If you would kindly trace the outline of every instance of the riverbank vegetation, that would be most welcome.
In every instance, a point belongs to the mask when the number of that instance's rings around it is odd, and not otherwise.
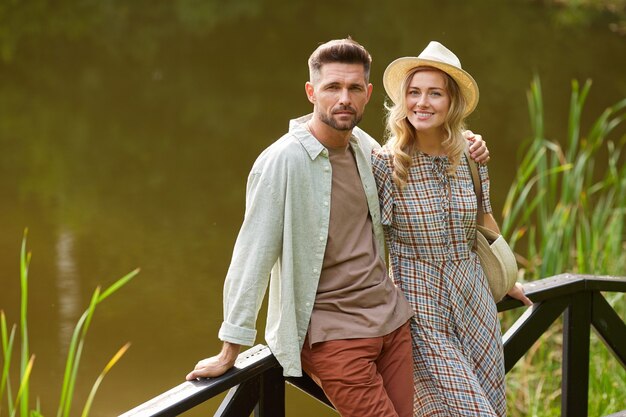
[[[0,323],[2,354],[0,358],[0,416],[15,417],[18,413],[22,417],[43,417],[41,405],[38,399],[34,401],[35,407],[31,407],[30,378],[35,361],[35,354],[30,353],[28,326],[28,273],[32,254],[26,250],[26,231],[22,243],[20,257],[20,277],[21,299],[19,329],[15,324],[9,329],[4,311],[0,309]],[[99,287],[94,291],[89,305],[76,324],[69,346],[63,379],[60,384],[60,394],[57,412],[57,417],[69,417],[75,397],[75,389],[83,350],[87,333],[93,318],[96,308],[99,304],[126,284],[140,271],[137,269],[124,276],[102,292]],[[85,402],[80,417],[88,417],[96,393],[104,377],[125,353],[130,346],[128,342],[118,350],[107,363],[94,382]],[[12,360],[19,362],[19,375],[15,383],[11,378]],[[13,354],[19,349],[19,357],[15,358]],[[19,347],[15,342],[19,338]]]
[[[555,8],[558,21],[567,24],[589,24],[593,21],[606,15],[610,21],[609,26],[610,30],[623,36],[626,36],[626,0],[533,0]]]
[[[626,165],[622,151],[626,138],[624,134],[626,98],[608,108],[593,120],[585,131],[584,105],[591,88],[591,80],[582,85],[573,81],[568,123],[559,139],[547,139],[544,130],[544,115],[540,80],[535,77],[527,94],[533,135],[518,151],[519,164],[516,177],[509,191],[503,210],[502,231],[516,251],[525,255],[520,258],[524,280],[534,280],[567,272],[598,275],[626,275]],[[562,340],[562,323],[558,322],[536,343],[507,376],[509,416],[560,416],[560,387]],[[589,415],[600,416],[626,409],[626,372],[592,332],[590,352]],[[625,295],[608,293],[606,298],[622,318],[626,317]],[[502,318],[505,327],[514,321],[516,313],[508,313]]]

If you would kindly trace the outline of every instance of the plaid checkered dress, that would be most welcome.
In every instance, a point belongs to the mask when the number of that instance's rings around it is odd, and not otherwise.
[[[501,333],[495,305],[477,255],[472,249],[476,234],[475,224],[477,205],[470,172],[466,159],[462,158],[455,178],[445,173],[449,162],[447,157],[434,157],[421,153],[414,155],[407,185],[401,192],[392,181],[392,162],[388,151],[384,148],[373,153],[373,168],[379,192],[382,218],[390,254],[391,275],[414,309],[415,315],[411,323],[413,342],[415,391],[414,416],[502,416],[506,415],[505,392],[505,377]],[[486,166],[480,166],[480,174],[484,192],[483,206],[486,213],[491,212],[488,174]]]

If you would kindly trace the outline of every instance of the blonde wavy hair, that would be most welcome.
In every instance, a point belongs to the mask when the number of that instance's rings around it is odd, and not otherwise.
[[[410,82],[416,73],[422,71],[438,71],[444,75],[446,90],[450,97],[450,105],[448,113],[445,118],[443,126],[445,134],[442,145],[450,163],[447,171],[449,175],[454,176],[466,146],[466,140],[463,135],[465,128],[465,120],[463,116],[466,105],[466,101],[455,81],[447,73],[432,67],[418,67],[408,72],[401,85],[402,94],[400,94],[398,103],[387,103],[385,107],[387,111],[386,120],[386,135],[388,139],[386,145],[390,151],[393,163],[393,181],[402,190],[407,184],[409,171],[412,164],[412,156],[418,151],[416,131],[407,118],[406,94]]]

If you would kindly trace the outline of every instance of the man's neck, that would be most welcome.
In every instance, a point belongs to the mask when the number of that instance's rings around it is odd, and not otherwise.
[[[348,130],[338,130],[333,128],[327,124],[317,119],[313,118],[306,123],[307,128],[316,139],[323,145],[328,148],[340,148],[348,146],[348,144],[352,134],[352,129]]]

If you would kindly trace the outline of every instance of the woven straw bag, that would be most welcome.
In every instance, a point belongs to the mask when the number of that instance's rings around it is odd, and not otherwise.
[[[470,169],[478,204],[477,217],[476,246],[476,251],[488,282],[493,297],[496,303],[501,300],[515,284],[517,277],[518,270],[516,260],[513,252],[503,236],[496,232],[489,229],[484,226],[484,214],[482,204],[482,187],[476,164],[469,156],[467,149],[466,156]]]

